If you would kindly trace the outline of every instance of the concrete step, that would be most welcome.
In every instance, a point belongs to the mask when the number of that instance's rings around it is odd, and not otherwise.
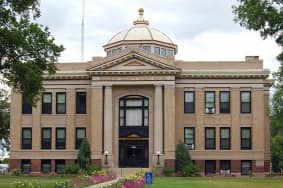
[[[114,171],[118,177],[133,175],[142,170],[145,172],[147,172],[151,170],[150,168],[115,168]]]

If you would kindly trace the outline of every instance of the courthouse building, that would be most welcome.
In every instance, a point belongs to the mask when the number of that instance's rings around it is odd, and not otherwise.
[[[139,18],[134,22],[132,27],[116,34],[103,46],[106,53],[106,57],[93,57],[91,61],[72,63],[57,63],[58,71],[53,75],[46,75],[43,84],[45,90],[35,108],[26,102],[25,96],[15,92],[11,93],[11,138],[10,169],[20,168],[26,173],[41,173],[58,172],[66,165],[75,163],[82,138],[87,137],[90,144],[92,164],[119,170],[141,168],[153,169],[157,167],[175,167],[175,154],[176,146],[180,141],[184,142],[194,162],[203,174],[219,174],[230,173],[238,175],[269,173],[270,164],[270,124],[268,114],[270,80],[268,80],[269,72],[263,68],[263,61],[257,56],[246,56],[243,61],[192,61],[176,60],[175,56],[178,52],[178,46],[165,34],[149,26],[149,22],[143,18],[143,9],[139,9]]]

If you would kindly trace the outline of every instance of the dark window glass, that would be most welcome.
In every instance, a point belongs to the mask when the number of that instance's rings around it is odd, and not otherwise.
[[[50,128],[42,128],[42,132],[41,137],[42,135],[41,139],[42,137],[41,144],[41,149],[51,149],[52,137],[52,129]]]
[[[50,173],[51,171],[51,160],[41,160],[41,172],[44,173]]]
[[[62,173],[65,166],[65,160],[55,160],[55,172],[58,173]]]
[[[226,175],[224,174],[230,174],[231,170],[231,161],[229,160],[221,160],[220,163],[220,174]]]
[[[42,98],[42,114],[52,114],[52,93],[43,93]]]
[[[188,149],[190,150],[194,150],[195,148],[195,128],[191,127],[185,127],[184,130],[184,142]]]
[[[252,161],[248,160],[243,160],[245,161],[241,161],[241,175],[250,175],[252,172]]]
[[[76,128],[76,149],[80,149],[81,143],[82,142],[85,137],[86,139],[86,128]]]
[[[184,94],[184,112],[187,113],[194,113],[195,105],[195,96],[194,91],[185,91]]]
[[[86,114],[86,92],[77,92],[76,95],[76,113],[79,114]]]
[[[169,57],[173,56],[173,50],[169,49],[166,49],[166,56],[170,56]]]
[[[230,128],[220,128],[220,149],[227,150],[231,149],[230,148]]]
[[[220,94],[220,113],[230,113],[230,92],[228,91],[221,91]]]
[[[151,52],[151,46],[143,46],[143,49],[146,51]]]
[[[209,114],[214,113],[215,113],[215,92],[213,91],[206,91],[205,94],[205,113]]]
[[[241,100],[240,98],[241,102],[241,113],[251,113],[251,92],[249,91],[241,91],[241,98],[240,96]]]
[[[32,106],[28,101],[25,95],[23,95],[22,98],[22,114],[32,114]]]
[[[215,174],[216,172],[216,161],[214,160],[206,160],[205,163],[205,174],[207,175],[211,174]]]
[[[119,112],[119,122],[120,126],[148,126],[149,120],[148,113],[148,108],[149,104],[148,102],[148,98],[139,96],[125,96],[127,97],[122,97],[119,102],[120,109]]]
[[[216,149],[215,138],[215,128],[205,128],[205,149],[209,149],[212,150]]]
[[[31,160],[27,159],[23,159],[22,161],[21,159],[21,167],[22,173],[27,174],[31,173]]]
[[[160,47],[154,47],[154,54],[159,55],[160,55]]]
[[[32,128],[22,128],[22,149],[32,149]]]
[[[241,128],[241,149],[244,150],[251,150],[252,148],[251,132],[251,128],[247,127],[243,128]]]
[[[56,113],[59,114],[65,114],[66,112],[66,93],[62,92],[64,93],[56,93]]]
[[[161,55],[162,56],[166,56],[166,49],[165,48],[161,48],[160,56]]]
[[[66,129],[64,128],[56,128],[56,149],[65,149],[66,147]]]

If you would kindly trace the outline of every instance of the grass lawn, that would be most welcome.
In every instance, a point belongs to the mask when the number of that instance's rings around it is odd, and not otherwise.
[[[154,180],[154,184],[149,188],[283,188],[283,178],[259,178],[253,177],[255,178],[246,177],[236,178],[238,177],[232,178],[208,178],[204,177],[192,178],[182,178],[172,177],[168,178],[166,177],[162,177],[160,178],[155,178]]]
[[[42,184],[42,188],[53,188],[55,182],[63,181],[69,178],[57,177],[34,177],[16,176],[0,176],[0,188],[9,188],[11,183],[13,183],[15,181],[21,180],[32,181],[34,180],[40,182]]]

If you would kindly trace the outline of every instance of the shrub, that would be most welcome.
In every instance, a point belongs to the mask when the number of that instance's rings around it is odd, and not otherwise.
[[[23,174],[22,173],[21,169],[17,168],[15,170],[14,168],[11,172],[11,175],[15,176],[19,176]]]
[[[78,158],[77,158],[79,166],[83,169],[85,169],[90,163],[91,155],[89,143],[86,137],[82,142],[80,148],[78,155]]]
[[[183,142],[179,142],[176,149],[176,169],[177,171],[181,171],[183,167],[191,163],[191,160],[187,149],[184,143]]]
[[[65,181],[63,182],[56,182],[54,186],[54,188],[74,188],[74,187],[70,181]]]
[[[80,169],[79,165],[75,164],[71,165],[66,165],[63,169],[62,173],[67,174],[78,174],[80,170]]]
[[[164,168],[163,170],[163,174],[168,177],[172,176],[174,172],[174,169],[172,168]]]
[[[40,188],[42,187],[40,183],[33,181],[15,181],[17,182],[13,182],[10,186],[12,188]]]
[[[84,170],[84,172],[88,175],[101,175],[99,172],[101,171],[101,167],[97,166],[93,166],[95,165],[91,166],[87,166]]]
[[[194,176],[198,176],[199,174],[198,168],[192,163],[190,163],[188,164],[182,168],[181,173],[181,174],[183,177],[187,177],[191,176],[190,177]]]

